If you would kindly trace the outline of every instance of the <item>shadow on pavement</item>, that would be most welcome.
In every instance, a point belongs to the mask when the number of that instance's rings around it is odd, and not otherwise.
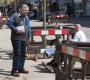
[[[34,67],[39,70],[35,71],[33,72],[45,73],[50,73],[42,64],[38,64],[38,65]]]
[[[2,69],[0,69],[0,75],[5,75],[3,76],[7,75],[5,76],[10,76],[10,71],[5,71]]]
[[[12,59],[13,54],[11,50],[1,50],[0,53],[0,59],[9,60],[7,59]]]

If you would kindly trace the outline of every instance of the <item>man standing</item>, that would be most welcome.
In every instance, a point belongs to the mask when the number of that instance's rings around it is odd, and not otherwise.
[[[10,19],[9,19],[7,24],[8,26],[11,30],[11,40],[13,48],[13,54],[14,52],[13,59],[13,64],[11,74],[11,76],[19,77],[19,73],[27,73],[29,72],[24,69],[25,57],[26,48],[26,44],[27,38],[28,40],[30,38],[31,30],[30,26],[30,22],[27,16],[28,12],[29,12],[29,8],[26,4],[22,4],[20,8],[19,9],[19,13],[14,13],[16,14],[12,15]]]

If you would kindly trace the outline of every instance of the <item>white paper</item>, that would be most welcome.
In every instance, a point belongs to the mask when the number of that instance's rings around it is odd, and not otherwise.
[[[18,26],[15,28],[19,31],[25,32],[25,30],[24,26]]]
[[[45,49],[40,49],[40,53],[44,53]]]

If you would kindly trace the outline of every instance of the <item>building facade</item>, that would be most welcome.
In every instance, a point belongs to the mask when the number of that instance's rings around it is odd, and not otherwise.
[[[85,7],[86,11],[86,15],[89,16],[90,16],[90,0],[87,0],[86,3]]]
[[[58,5],[57,9],[58,8],[60,8],[55,10],[65,11],[65,12],[71,9],[70,13],[73,13],[72,16],[75,16],[73,15],[78,16],[90,16],[90,0],[47,0],[47,3],[49,3],[49,5],[52,5],[53,3],[53,6]],[[20,4],[25,3],[29,3],[33,5],[40,5],[40,2],[44,3],[43,2],[43,0],[19,0],[18,4],[19,3]],[[49,6],[49,8],[52,8],[50,6]],[[50,10],[50,9],[49,9],[49,10]]]

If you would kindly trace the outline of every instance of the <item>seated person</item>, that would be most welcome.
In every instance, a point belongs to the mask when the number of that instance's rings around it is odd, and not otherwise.
[[[57,53],[56,48],[56,45],[55,48],[55,49],[47,49],[45,50],[45,54],[49,54],[50,57],[51,53],[54,57],[51,61],[45,64],[46,63],[42,62],[42,65],[46,66],[44,65],[48,66],[53,67],[51,68],[57,67],[57,63],[55,59],[55,54]],[[54,45],[56,44],[57,46],[57,40],[58,38],[53,39],[55,40],[51,40],[50,45],[51,47],[54,43]],[[61,64],[63,60],[63,55],[61,55]],[[60,37],[60,36],[59,35],[59,37]],[[51,50],[51,51],[50,52],[50,50]],[[52,71],[52,70],[51,69],[51,71]]]
[[[73,39],[69,36],[69,41],[76,42],[87,42],[87,40],[85,34],[81,29],[81,25],[80,24],[76,24],[75,28],[76,32]]]

